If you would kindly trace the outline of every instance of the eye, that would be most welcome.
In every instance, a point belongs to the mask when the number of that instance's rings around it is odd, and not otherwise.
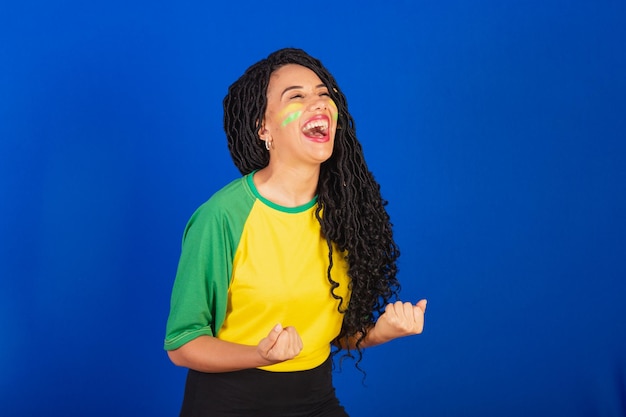
[[[290,99],[296,99],[303,98],[303,95],[298,93],[299,94],[295,94],[292,96],[290,96]]]

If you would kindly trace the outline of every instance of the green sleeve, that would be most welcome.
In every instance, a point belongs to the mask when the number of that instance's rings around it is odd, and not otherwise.
[[[193,214],[186,227],[183,239],[182,249],[171,298],[170,312],[167,323],[164,346],[165,350],[173,350],[202,335],[215,336],[224,320],[227,308],[227,297],[233,261],[243,226],[253,203],[252,199],[242,186],[244,182],[240,180],[232,183],[219,192]]]

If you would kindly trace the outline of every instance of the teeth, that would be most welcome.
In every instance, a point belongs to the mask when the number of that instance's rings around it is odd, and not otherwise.
[[[304,126],[303,130],[308,131],[312,130],[316,128],[320,128],[324,130],[328,128],[328,122],[325,120],[315,120],[313,121],[308,123]]]

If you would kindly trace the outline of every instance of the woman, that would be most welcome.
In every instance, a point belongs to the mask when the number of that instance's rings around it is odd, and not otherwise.
[[[220,190],[194,213],[186,228],[167,326],[165,348],[174,364],[189,368],[181,415],[347,416],[334,394],[331,376],[331,352],[356,350],[360,361],[363,348],[422,331],[426,300],[413,304],[390,301],[397,296],[396,261],[399,254],[378,185],[367,168],[345,99],[331,74],[315,59],[299,49],[278,50],[251,67],[230,88],[224,100],[224,125],[232,158],[243,176]]]

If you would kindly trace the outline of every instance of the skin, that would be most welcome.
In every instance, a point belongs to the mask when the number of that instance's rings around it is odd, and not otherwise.
[[[327,88],[313,71],[302,66],[290,64],[277,69],[271,76],[267,91],[267,106],[265,116],[258,133],[261,140],[271,140],[270,159],[268,166],[256,173],[254,178],[255,184],[262,195],[275,203],[288,207],[294,207],[308,203],[315,196],[321,163],[327,160],[332,154],[336,129],[337,107],[330,97]],[[316,117],[325,118],[329,126],[326,140],[312,140],[303,133],[303,129],[307,122]]]
[[[385,311],[379,318],[374,326],[370,328],[366,337],[361,343],[361,347],[366,348],[382,344],[398,338],[422,333],[424,325],[424,315],[426,310],[427,300],[423,299],[414,305],[409,302],[398,301],[394,303],[390,303],[386,306]],[[354,337],[347,341],[342,341],[341,347],[345,348],[355,348],[357,338]]]
[[[267,93],[267,110],[259,132],[259,139],[271,141],[269,165],[255,174],[254,182],[261,195],[277,204],[287,207],[296,207],[310,202],[316,193],[321,163],[328,159],[332,153],[337,125],[337,107],[329,97],[327,88],[313,71],[299,65],[289,64],[278,69],[271,75]],[[255,347],[223,341],[211,336],[201,336],[172,351],[167,352],[174,364],[203,372],[224,372],[270,365],[295,358],[304,346],[296,328],[276,324]],[[422,333],[427,300],[422,300],[417,303],[402,302],[390,303],[362,342],[361,347],[375,346],[397,338]],[[304,126],[312,119],[328,121],[328,132],[324,138],[311,138],[303,132]],[[355,339],[343,341],[343,347],[354,347]]]
[[[292,103],[284,107],[279,113],[279,118],[283,118],[281,123],[281,127],[286,127],[288,124],[298,120],[301,117],[304,106],[300,103]]]

